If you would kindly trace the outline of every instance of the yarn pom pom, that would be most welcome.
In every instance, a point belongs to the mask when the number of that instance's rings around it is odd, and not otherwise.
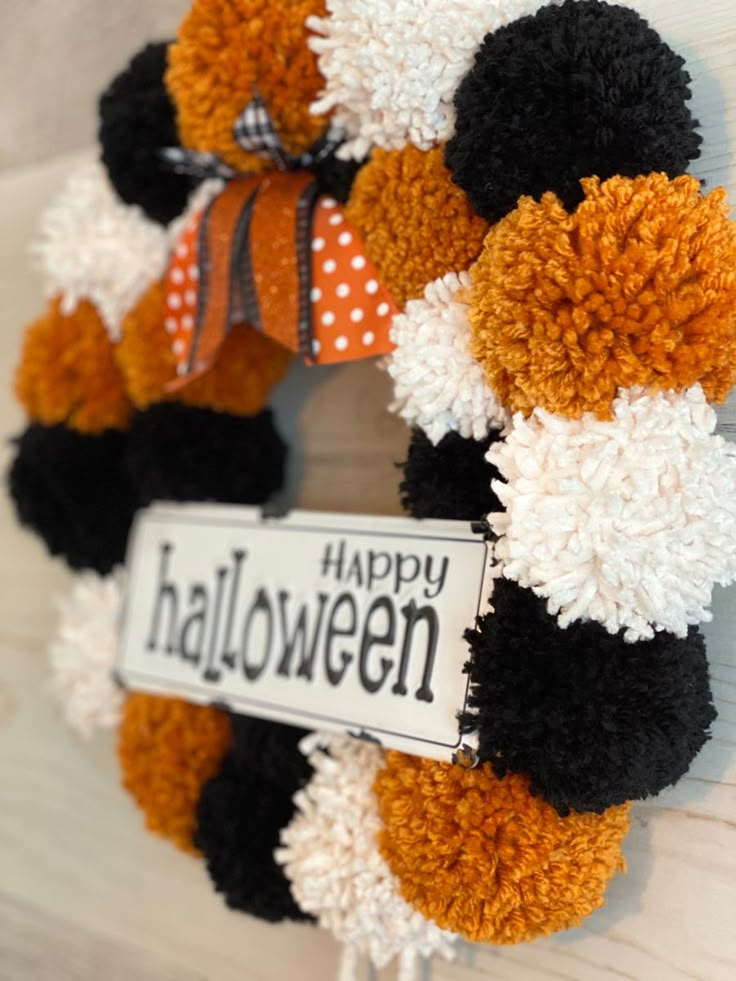
[[[283,871],[273,858],[280,830],[288,824],[294,813],[293,794],[309,779],[310,767],[298,749],[299,740],[306,734],[301,730],[281,724],[234,716],[236,743],[234,750],[226,756],[217,774],[204,785],[197,809],[196,845],[204,853],[209,873],[217,891],[222,893],[228,906],[270,922],[312,919],[295,902]]]
[[[45,427],[34,423],[17,439],[17,451],[8,476],[10,494],[14,500],[18,521],[41,536],[51,554],[62,556],[72,569],[91,569],[105,575],[124,560],[129,530],[138,503],[136,493],[125,472],[123,464],[126,436],[120,432],[109,430],[97,436],[82,435],[62,426]]]
[[[244,324],[234,326],[227,335],[219,355],[211,369],[171,395],[166,394],[166,385],[177,377],[171,338],[165,328],[165,292],[163,283],[156,283],[124,320],[122,341],[116,348],[116,358],[125,378],[128,394],[137,407],[144,408],[156,402],[172,398],[184,404],[240,415],[252,415],[262,410],[273,387],[281,380],[292,357],[291,352],[256,330]]]
[[[449,274],[427,285],[422,299],[408,301],[405,312],[394,317],[391,329],[391,339],[396,346],[388,361],[388,371],[394,382],[395,402],[389,407],[409,423],[422,429],[435,446],[448,432],[456,431],[463,437],[482,441],[491,428],[503,428],[509,417],[486,381],[484,370],[470,352],[472,337],[468,321],[468,307],[457,295],[459,291],[470,289],[470,275],[466,272]]]
[[[114,358],[112,344],[96,310],[87,300],[81,301],[73,314],[64,314],[61,301],[57,298],[48,307],[45,313],[26,329],[21,357],[15,376],[15,393],[31,420],[49,426],[62,423],[82,433],[98,434],[107,429],[125,429],[130,422],[132,406],[126,394],[123,379]]]
[[[375,788],[384,829],[379,837],[382,853],[400,882],[404,898],[440,927],[460,934],[472,941],[511,945],[575,926],[603,904],[606,886],[616,872],[625,868],[620,846],[629,828],[629,805],[612,808],[602,815],[587,813],[560,817],[550,805],[529,794],[527,778],[515,775],[497,779],[488,763],[473,769],[390,752],[385,767],[376,777]]]
[[[322,84],[315,55],[307,47],[306,17],[324,12],[324,0],[291,0],[287,5],[269,0],[195,0],[180,27],[177,41],[169,47],[169,65],[166,82],[177,109],[179,133],[183,144],[192,149],[216,154],[237,170],[259,173],[270,166],[268,160],[242,149],[235,139],[234,129],[237,118],[252,99],[254,90],[264,99],[286,151],[293,154],[306,153],[326,128],[326,117],[310,114],[310,107]]]
[[[199,409],[177,403],[160,403],[138,414],[131,429],[126,462],[143,507],[155,500],[202,501],[210,500],[223,503],[262,504],[283,485],[287,448],[275,428],[271,411],[266,410],[253,417],[232,416],[207,409]]]
[[[364,160],[357,161],[341,159],[333,152],[325,155],[313,163],[310,168],[315,177],[320,195],[328,196],[344,205],[347,201],[358,173],[364,164]]]
[[[480,519],[491,511],[501,511],[501,504],[490,486],[493,478],[499,476],[496,468],[487,462],[486,455],[490,447],[501,435],[493,430],[483,441],[464,439],[454,432],[449,433],[435,447],[421,430],[412,430],[407,460],[403,465],[404,477],[400,485],[401,505],[414,518],[454,519],[471,521]]]
[[[100,163],[95,162],[84,167],[72,175],[59,195],[42,215],[39,239],[32,248],[38,257],[49,295],[61,294],[61,313],[72,314],[82,299],[90,300],[98,310],[113,342],[119,339],[121,321],[150,285],[164,274],[168,260],[168,242],[166,230],[146,217],[140,208],[124,205],[117,198]]]
[[[98,730],[116,727],[120,720],[124,694],[112,678],[118,644],[119,617],[121,612],[124,574],[121,568],[104,578],[90,571],[81,572],[75,579],[70,594],[59,603],[61,614],[55,637],[50,646],[51,685],[68,724],[88,739]]]
[[[540,203],[524,197],[516,210],[488,232],[482,256],[473,269],[470,319],[475,354],[484,366],[491,386],[504,404],[528,414],[536,405],[575,419],[590,410],[603,419],[611,418],[611,405],[618,388],[645,385],[655,390],[682,390],[700,381],[709,399],[724,400],[736,377],[736,223],[730,222],[725,191],[719,188],[703,198],[698,180],[686,175],[670,181],[661,173],[633,179],[615,176],[603,184],[596,178],[582,180],[586,198],[571,216],[553,194],[545,194]]]
[[[384,283],[398,305],[402,308],[407,300],[422,297],[427,284],[450,273],[466,270],[479,255],[489,226],[475,215],[465,194],[453,184],[439,148],[424,153],[408,145],[402,152],[374,151],[370,160],[357,175],[346,209],[346,216],[363,240],[367,256],[374,262]]]
[[[674,177],[687,171],[689,162],[699,156],[701,139],[688,107],[690,76],[683,68],[684,60],[673,52],[634,10],[593,0],[568,0],[564,3],[544,5],[534,16],[524,17],[486,37],[473,66],[454,96],[457,115],[455,135],[447,146],[447,160],[455,180],[467,192],[478,213],[493,224],[513,208],[521,195],[538,196],[551,189],[571,209],[583,199],[578,178],[598,175],[602,180],[617,174],[632,177],[660,170]]]
[[[614,403],[614,422],[600,422],[591,415],[569,421],[537,409],[527,421],[519,413],[505,441],[491,448],[488,457],[506,480],[493,485],[506,513],[489,515],[490,528],[500,537],[493,551],[505,577],[548,599],[547,607],[564,629],[575,620],[593,619],[613,634],[624,628],[627,642],[652,637],[656,629],[686,637],[688,626],[712,619],[708,609],[714,584],[727,585],[736,580],[736,447],[714,434],[716,418],[699,385],[679,396],[671,392],[648,396],[637,390],[623,391]]]
[[[195,811],[202,786],[217,770],[231,742],[231,731],[227,714],[211,707],[199,706],[177,699],[157,697],[140,693],[131,693],[125,702],[118,744],[118,752],[124,785],[143,812],[149,830],[166,838],[184,851],[194,852]]]
[[[319,113],[334,112],[334,122],[343,128],[349,138],[340,153],[361,158],[375,145],[387,149],[402,149],[409,142],[424,151],[452,136],[454,120],[453,97],[458,84],[472,66],[474,53],[485,34],[537,8],[542,0],[462,0],[447,4],[446,0],[424,0],[421,4],[390,0],[327,0],[328,17],[311,17],[306,24],[319,36],[309,38],[309,46],[319,55],[319,67],[327,82],[312,110]]]
[[[454,936],[439,929],[401,899],[398,883],[379,851],[377,837],[382,827],[372,786],[377,769],[383,764],[384,754],[378,747],[347,737],[314,735],[301,743],[314,772],[309,784],[294,797],[298,812],[281,834],[282,847],[276,851],[276,860],[283,865],[299,907],[310,913],[345,946],[344,964],[354,963],[366,954],[378,970],[399,956],[403,967],[402,978],[412,978],[416,955],[430,956],[435,950],[452,959]],[[340,977],[349,976],[346,967]]]
[[[577,623],[561,632],[539,598],[506,580],[497,580],[493,597],[494,612],[479,619],[478,627],[465,635],[470,645],[471,712],[464,720],[468,728],[478,730],[480,758],[491,762],[499,777],[510,771],[530,774],[532,793],[542,796],[564,815],[571,809],[600,812],[611,805],[654,795],[681,778],[710,735],[709,728],[715,718],[703,638],[694,627],[683,640],[660,632],[651,640],[629,645],[594,623]]]
[[[122,201],[131,205],[139,205],[152,220],[166,225],[183,211],[195,181],[188,176],[176,173],[162,161],[161,150],[179,145],[175,110],[164,83],[167,60],[168,43],[156,43],[145,46],[113,81],[100,99],[99,108],[100,117],[99,136],[103,161],[112,184]]]

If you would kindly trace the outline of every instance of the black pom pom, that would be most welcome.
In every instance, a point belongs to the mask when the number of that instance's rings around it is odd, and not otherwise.
[[[143,503],[147,504],[154,500],[203,501],[210,500],[223,503],[262,504],[283,485],[287,448],[275,429],[271,412],[267,410],[253,417],[242,417],[172,402],[156,404],[136,416],[129,436],[127,460],[128,468]]]
[[[50,553],[62,556],[73,569],[89,568],[104,575],[124,560],[129,530],[138,502],[134,489],[122,467],[126,435],[113,430],[94,436],[80,434],[61,425],[50,427],[33,424],[17,439],[17,452],[8,476],[9,488],[20,522],[34,531],[44,540]]]
[[[310,168],[315,177],[319,190],[321,194],[330,196],[342,204],[346,203],[356,177],[359,171],[366,161],[344,160],[338,158],[334,153],[330,153],[314,163]]]
[[[168,43],[147,44],[132,60],[127,68],[115,78],[100,99],[99,108],[100,117],[99,134],[103,161],[113,186],[123,202],[140,206],[151,219],[166,224],[183,212],[190,192],[197,183],[193,178],[175,172],[161,160],[160,152],[164,147],[179,147],[175,109],[164,84]]]
[[[466,191],[477,212],[493,224],[514,208],[520,195],[538,196],[552,189],[571,210],[584,198],[578,178],[597,175],[603,180],[615,174],[631,177],[660,170],[673,177],[686,172],[689,162],[699,156],[700,137],[687,105],[690,79],[682,58],[675,54],[634,10],[590,0],[567,0],[561,5],[551,4],[486,36],[474,65],[456,92],[456,136],[447,144],[446,159],[455,181]]]
[[[491,444],[501,439],[500,433],[493,430],[483,442],[463,438],[456,432],[448,433],[435,447],[421,430],[413,429],[411,437],[407,462],[403,464],[404,478],[400,485],[401,504],[412,517],[466,520],[477,520],[489,512],[504,510],[491,488],[491,480],[501,477],[495,467],[485,461],[485,456]]]
[[[703,638],[695,627],[684,640],[659,632],[653,640],[629,644],[597,624],[577,622],[564,631],[546,611],[544,600],[506,580],[497,580],[493,597],[494,612],[479,619],[477,629],[466,632],[472,655],[467,667],[471,678],[470,706],[478,715],[463,718],[469,728],[479,728],[481,760],[490,760],[499,777],[510,771],[530,774],[532,792],[546,798],[562,815],[574,810],[601,812],[609,806],[654,795],[683,776],[710,735],[709,728],[715,718]]]
[[[204,785],[198,806],[195,844],[204,854],[210,876],[217,891],[222,893],[228,906],[270,922],[286,920],[312,921],[311,917],[301,911],[292,896],[287,878],[273,857],[281,829],[288,825],[294,814],[293,795],[309,778],[311,768],[296,746],[305,732],[281,724],[234,716],[235,747],[225,758],[218,774]]]

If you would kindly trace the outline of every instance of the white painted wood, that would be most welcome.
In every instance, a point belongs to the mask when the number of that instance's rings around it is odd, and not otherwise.
[[[327,935],[306,927],[269,927],[226,910],[209,886],[203,866],[144,833],[137,812],[118,786],[112,737],[85,744],[65,729],[45,688],[44,646],[54,624],[53,594],[63,590],[69,574],[45,556],[37,541],[17,529],[5,499],[0,508],[0,981],[115,981],[119,978],[189,981],[328,981],[336,975],[337,949]],[[575,979],[585,981],[631,978],[641,981],[731,981],[736,975],[736,602],[732,591],[716,597],[716,622],[707,629],[719,717],[712,739],[681,786],[636,809],[633,828],[625,846],[630,872],[613,882],[606,905],[582,929],[519,949],[473,949],[457,965],[434,964],[434,981]],[[389,387],[369,365],[357,365],[319,377],[298,370],[280,396],[280,420],[297,439],[296,488],[289,497],[307,507],[397,513],[394,462],[402,457],[407,433],[383,411]],[[642,0],[637,6],[690,61],[696,108],[703,124],[706,148],[694,172],[736,193],[736,8],[732,0]],[[0,425],[4,439],[23,424],[8,387],[23,324],[40,308],[39,281],[27,268],[27,246],[39,211],[65,175],[73,158],[62,159],[0,176],[0,301],[4,320],[0,340]],[[297,405],[302,415],[289,421]]]

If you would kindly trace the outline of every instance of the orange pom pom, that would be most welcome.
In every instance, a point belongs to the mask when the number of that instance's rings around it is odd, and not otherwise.
[[[122,339],[115,352],[132,401],[140,408],[165,400],[177,401],[195,407],[207,408],[236,415],[254,415],[263,408],[273,387],[281,380],[292,357],[288,350],[246,325],[235,326],[226,337],[217,361],[210,370],[170,395],[165,394],[165,386],[176,377],[175,361],[165,327],[165,296],[163,283],[152,286],[125,319],[122,326]]]
[[[545,194],[539,203],[525,196],[514,211],[491,229],[473,273],[470,316],[476,358],[484,365],[490,385],[505,404],[528,415],[536,405],[574,419],[588,411],[609,420],[618,387],[646,386],[652,390],[683,390],[700,381],[709,400],[723,401],[736,378],[736,225],[729,221],[725,191],[719,189],[704,197],[696,178],[684,176],[671,180],[661,173],[641,177],[582,180],[586,199],[569,215],[554,194]]]
[[[148,829],[161,835],[185,851],[196,853],[193,842],[196,820],[196,808],[203,784],[215,775],[231,743],[231,726],[227,714],[214,708],[194,705],[180,700],[133,693],[126,700],[119,734],[118,749],[124,785],[144,813]]]
[[[269,162],[240,148],[233,133],[236,120],[257,89],[267,106],[287,153],[298,154],[305,153],[325,130],[326,117],[310,115],[309,108],[324,84],[315,57],[307,45],[308,32],[305,26],[306,17],[325,14],[324,0],[292,0],[287,5],[269,0],[196,0],[179,28],[178,39],[169,49],[169,65],[166,82],[177,109],[179,133],[184,145],[195,150],[215,153],[238,171],[262,172],[271,166]]]
[[[399,880],[403,897],[423,914],[443,928],[459,933],[473,941],[511,945],[578,925],[589,914],[603,904],[604,891],[613,874],[626,867],[619,847],[629,828],[629,804],[616,806],[601,814],[573,812],[563,819],[548,803],[529,794],[527,778],[516,775],[496,779],[489,763],[474,769],[389,752],[385,768],[376,775],[375,789],[384,826],[379,838],[382,853]]]
[[[444,162],[443,150],[439,148],[424,152],[410,144],[400,151],[375,150],[369,162],[358,174],[349,198],[346,215],[363,239],[368,257],[375,263],[385,284],[399,306],[404,306],[407,300],[422,296],[428,283],[448,273],[466,270],[480,254],[489,225],[475,214],[465,193],[453,183]]]
[[[130,422],[132,406],[126,394],[123,379],[114,359],[113,346],[97,311],[90,302],[82,300],[72,314],[62,313],[61,298],[55,298],[41,317],[27,328],[20,361],[15,374],[15,393],[31,420],[50,426],[62,423],[84,434],[98,434],[107,429],[125,429]]]

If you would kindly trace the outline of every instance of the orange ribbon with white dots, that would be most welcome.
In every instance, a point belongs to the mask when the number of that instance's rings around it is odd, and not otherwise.
[[[166,279],[166,329],[169,333],[178,376],[169,387],[175,389],[212,366],[229,330],[237,323],[247,323],[302,356],[310,364],[330,364],[387,354],[394,348],[389,337],[391,319],[398,309],[340,205],[328,196],[318,196],[314,181],[306,170],[233,179],[212,203],[188,222],[175,248]]]

